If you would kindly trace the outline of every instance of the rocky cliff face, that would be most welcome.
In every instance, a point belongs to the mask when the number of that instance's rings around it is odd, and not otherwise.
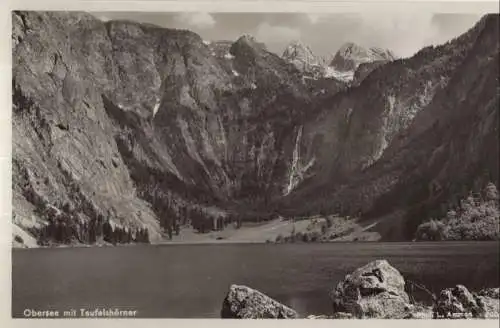
[[[13,204],[16,221],[22,228],[38,228],[45,223],[37,214],[37,208],[50,204],[62,210],[66,203],[77,209],[74,220],[89,220],[103,214],[112,214],[116,223],[136,227],[148,226],[157,238],[158,224],[156,218],[149,205],[138,197],[128,170],[113,139],[114,125],[107,115],[101,95],[115,90],[121,75],[114,64],[111,54],[113,50],[106,28],[103,24],[87,14],[36,13],[26,12],[13,14],[13,150]],[[144,94],[149,96],[147,86],[143,86]]]
[[[403,174],[411,181],[426,168],[417,168],[429,158],[435,159],[429,172],[441,172],[439,178],[443,190],[447,190],[451,174],[467,179],[495,161],[486,158],[484,144],[494,145],[492,122],[497,115],[492,109],[498,99],[493,77],[495,52],[498,48],[492,28],[499,18],[491,15],[461,37],[442,46],[424,49],[410,59],[360,64],[354,59],[358,77],[352,87],[330,78],[311,79],[307,73],[267,50],[265,46],[250,36],[243,36],[234,42],[209,42],[188,31],[167,29],[125,21],[102,22],[85,13],[56,13],[14,12],[13,17],[13,199],[15,224],[38,238],[53,213],[64,223],[65,233],[78,242],[89,242],[83,232],[109,218],[111,223],[129,232],[147,228],[151,240],[161,240],[163,228],[192,210],[223,215],[226,209],[239,213],[288,209],[295,213],[321,209],[317,202],[327,202],[329,210],[341,203],[345,208],[378,211],[377,198],[398,189]],[[459,153],[468,173],[444,160],[446,152]],[[361,58],[379,56],[392,60],[391,53],[371,49]],[[355,58],[361,51],[346,51],[343,57]],[[457,128],[464,121],[476,123],[463,129]],[[438,132],[441,141],[428,141]],[[465,108],[458,112],[441,108]],[[336,202],[327,201],[334,193]],[[297,57],[309,57],[308,51]],[[309,202],[313,194],[316,202]]]

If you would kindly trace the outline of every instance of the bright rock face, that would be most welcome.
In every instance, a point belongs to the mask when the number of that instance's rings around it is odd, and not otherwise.
[[[309,75],[313,78],[319,78],[325,75],[325,66],[321,59],[315,56],[311,49],[307,46],[297,41],[290,44],[285,50],[282,55],[283,59],[291,63],[300,71]]]
[[[356,270],[351,274],[347,275],[344,281],[339,282],[331,295],[335,312],[348,312],[359,318],[403,318],[407,315],[409,299],[404,289],[405,285],[405,281],[399,271],[391,266],[386,260],[379,260],[370,263]]]
[[[329,65],[339,72],[354,71],[358,68],[360,64],[381,61],[389,62],[396,59],[395,55],[389,50],[374,47],[370,48],[364,48],[353,43],[345,43],[338,51]]]
[[[226,297],[223,302],[221,313],[221,318],[248,319],[271,319],[291,319],[298,318],[297,312],[290,308],[274,300],[258,291],[245,286],[232,285]]]

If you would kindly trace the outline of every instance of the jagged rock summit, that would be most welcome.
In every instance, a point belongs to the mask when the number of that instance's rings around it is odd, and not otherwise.
[[[396,59],[393,53],[389,50],[376,47],[366,48],[363,47],[351,42],[347,42],[341,46],[330,63],[328,65],[326,75],[351,84],[356,85],[360,83],[370,72],[381,65]]]
[[[293,41],[287,47],[282,54],[282,58],[291,63],[300,71],[315,79],[319,79],[323,78],[330,79],[335,79],[341,82],[351,84],[355,79],[358,83],[374,69],[380,65],[396,59],[395,55],[389,50],[376,47],[364,48],[352,42],[345,43],[336,53],[333,59],[328,63],[325,59],[314,54],[310,47],[299,41]],[[356,75],[359,67],[361,71]]]
[[[282,58],[290,62],[296,66],[298,70],[305,71],[310,71],[312,67],[318,66],[322,65],[320,61],[314,54],[310,47],[304,44],[299,41],[292,41],[287,47],[282,54]]]
[[[328,66],[335,68],[333,69],[344,72],[347,71],[354,71],[358,68],[360,64],[381,61],[391,61],[396,59],[396,56],[389,50],[376,47],[365,48],[352,42],[347,42],[341,46]]]

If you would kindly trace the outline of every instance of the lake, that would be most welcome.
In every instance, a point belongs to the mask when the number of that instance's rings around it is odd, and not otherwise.
[[[433,292],[462,283],[472,290],[499,286],[499,250],[497,242],[443,242],[439,243],[335,243],[313,244],[235,244],[213,245],[144,245],[117,247],[62,248],[42,249],[14,249],[12,259],[12,282],[13,286],[12,313],[13,317],[23,317],[24,309],[45,310],[92,309],[96,307],[137,310],[138,317],[161,318],[218,318],[223,300],[231,284],[243,284],[256,289],[295,309],[301,314],[328,314],[332,311],[328,293],[346,274],[375,259],[386,259],[408,279],[423,284]],[[424,301],[429,301],[429,297],[423,292],[415,296]]]

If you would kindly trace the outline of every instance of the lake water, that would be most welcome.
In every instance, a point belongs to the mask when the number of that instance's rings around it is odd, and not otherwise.
[[[328,293],[346,274],[375,259],[386,259],[408,279],[423,284],[435,292],[462,283],[472,290],[499,286],[499,251],[497,242],[447,242],[443,243],[342,243],[320,244],[280,244],[170,245],[145,245],[122,247],[38,249],[14,249],[12,258],[13,308],[13,317],[23,317],[24,309],[45,310],[91,309],[98,307],[137,310],[138,317],[163,318],[218,318],[223,300],[231,284],[244,284],[256,289],[292,307],[302,314],[330,314],[331,308]],[[419,294],[418,297],[425,301],[426,294]]]

